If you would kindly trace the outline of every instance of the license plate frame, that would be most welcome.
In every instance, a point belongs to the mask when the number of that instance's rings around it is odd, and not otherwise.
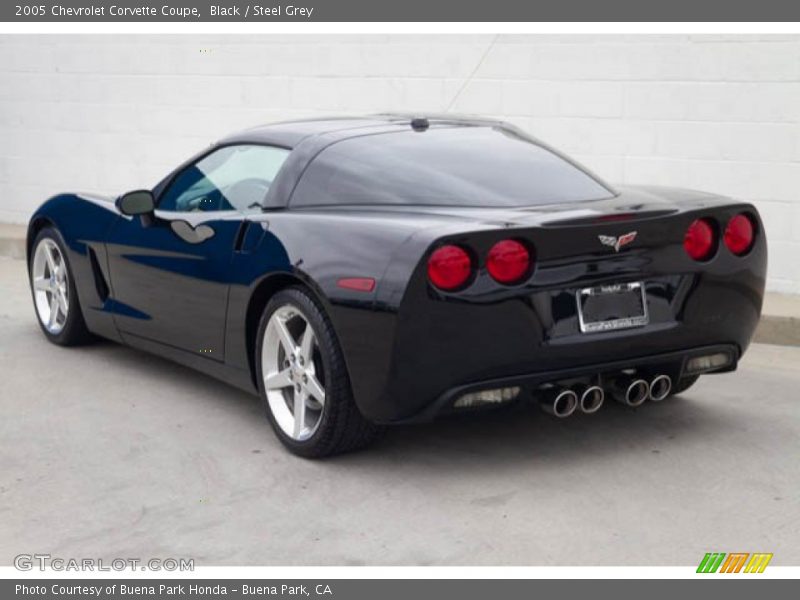
[[[575,296],[579,325],[581,333],[596,333],[628,329],[645,326],[649,323],[645,286],[643,282],[629,282],[627,283],[613,284],[583,288],[576,291]],[[595,296],[611,296],[617,294],[629,294],[633,292],[639,294],[641,301],[641,314],[634,314],[622,317],[596,320],[586,320],[584,298]]]

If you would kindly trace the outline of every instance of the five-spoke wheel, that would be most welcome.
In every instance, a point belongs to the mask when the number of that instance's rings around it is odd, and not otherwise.
[[[86,326],[76,290],[76,282],[71,270],[69,259],[63,239],[58,231],[51,227],[45,227],[38,232],[31,247],[29,270],[30,283],[36,315],[45,335],[51,342],[61,345],[77,345],[92,341],[93,337]]]
[[[325,405],[324,379],[320,353],[313,327],[298,308],[288,304],[274,311],[267,324],[262,346],[262,374],[268,402],[276,421],[283,431],[294,440],[303,441],[313,435],[319,425]]]
[[[54,240],[50,238],[43,238],[36,247],[31,268],[31,275],[35,304],[39,319],[45,329],[53,335],[57,335],[64,329],[69,311],[69,284],[66,264],[63,255]]]
[[[267,415],[280,441],[291,451],[304,457],[320,457],[358,449],[368,444],[380,434],[383,428],[366,420],[356,405],[342,351],[332,324],[320,303],[308,289],[298,286],[283,289],[274,294],[264,309],[259,325],[255,351],[255,360],[259,389],[265,404]]]

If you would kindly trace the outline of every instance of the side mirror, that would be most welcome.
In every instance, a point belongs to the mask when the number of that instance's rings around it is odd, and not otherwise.
[[[147,215],[154,212],[155,208],[155,201],[152,192],[148,190],[136,190],[124,194],[117,199],[116,206],[121,213],[128,216],[143,215]]]

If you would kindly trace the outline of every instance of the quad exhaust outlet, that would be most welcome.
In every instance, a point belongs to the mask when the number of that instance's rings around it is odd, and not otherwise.
[[[612,383],[612,391],[614,399],[627,406],[633,407],[637,407],[643,404],[650,396],[650,385],[646,380],[633,376],[623,376]]]
[[[564,418],[573,414],[578,407],[579,403],[578,395],[572,389],[554,387],[545,391],[540,402],[541,408],[547,413],[560,418]]]
[[[671,391],[672,386],[672,382],[670,377],[661,373],[652,379],[649,385],[649,394],[652,401],[659,402],[668,397]]]
[[[601,386],[595,385],[584,385],[577,386],[576,391],[579,397],[579,407],[582,412],[586,414],[592,414],[598,411],[604,403],[605,397],[605,393]]]
[[[543,390],[540,399],[540,406],[547,413],[560,418],[568,417],[579,410],[586,414],[596,413],[604,404],[606,391],[598,384],[581,383],[571,387],[562,387],[556,384]],[[650,380],[636,374],[621,376],[612,380],[609,390],[615,400],[629,407],[638,407],[649,399],[655,402],[659,402],[667,398],[672,390],[672,378],[665,374],[658,374]]]

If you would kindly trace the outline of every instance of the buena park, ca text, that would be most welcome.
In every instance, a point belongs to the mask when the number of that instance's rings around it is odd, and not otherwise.
[[[332,589],[328,584],[308,585],[304,584],[292,585],[287,584],[275,585],[256,585],[242,584],[230,585],[216,584],[212,585],[188,584],[131,585],[127,584],[89,585],[56,584],[42,585],[33,585],[17,584],[15,588],[16,596],[82,596],[99,598],[109,596],[172,596],[176,597],[193,596],[205,596],[214,597],[232,594],[240,594],[244,596],[285,596],[289,597],[300,596],[334,596]]]

